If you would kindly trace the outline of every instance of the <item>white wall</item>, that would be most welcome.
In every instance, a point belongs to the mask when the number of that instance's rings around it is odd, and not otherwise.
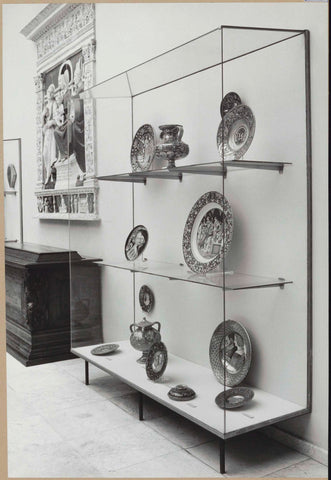
[[[311,30],[313,172],[313,273],[314,277],[313,310],[314,327],[313,334],[314,349],[313,378],[313,411],[311,415],[286,422],[282,427],[323,448],[327,448],[327,333],[328,304],[327,273],[327,102],[327,5],[323,4],[123,4],[96,4],[97,51],[96,80],[100,81],[222,24],[305,29]],[[26,241],[66,247],[68,243],[68,229],[65,223],[40,221],[32,217],[35,207],[34,189],[36,176],[35,161],[35,97],[33,79],[35,73],[36,57],[33,45],[17,32],[41,9],[40,5],[3,5],[4,137],[23,137],[24,236]],[[161,320],[165,342],[175,351],[182,349],[184,357],[193,358],[195,345],[208,345],[210,333],[219,321],[218,312],[204,307],[217,301],[216,293],[205,288],[204,304],[196,299],[202,290],[194,286],[180,286],[184,302],[174,302],[169,310],[165,299],[178,295],[177,286],[165,280],[157,280],[151,285],[156,295],[157,308],[151,319],[168,310],[170,321],[164,315]],[[100,196],[100,211],[102,220],[99,225],[76,224],[71,235],[72,247],[85,255],[101,256],[106,260],[116,252],[122,253],[125,238],[132,225],[131,210],[131,185],[115,184],[101,185]],[[129,132],[124,129],[125,121],[120,117],[124,104],[101,105],[97,102],[98,170],[100,174],[129,170]],[[132,283],[131,274],[121,271],[116,277],[105,267],[103,287],[103,310],[106,337],[126,338],[132,315],[131,293]],[[167,192],[175,192],[191,206],[201,193],[209,189],[196,184],[192,198],[185,197],[185,183],[180,187],[166,184],[160,187],[163,197],[162,212],[167,213]],[[176,338],[190,337],[190,342],[175,342],[176,334],[174,327],[186,307],[188,303],[195,321],[182,323],[181,335]],[[153,114],[147,111],[144,119],[141,110],[135,128],[144,122],[152,123],[156,129],[167,110]],[[135,219],[135,223],[153,219],[144,193],[135,189],[145,203]],[[299,353],[295,356],[297,364],[289,368],[290,372],[303,371],[304,357]],[[204,321],[201,335],[191,326],[204,316],[208,318],[207,329]],[[260,179],[269,182],[268,189],[277,188],[277,174]],[[235,202],[236,179],[227,186],[231,201]],[[123,149],[118,149],[113,133],[118,131],[123,135]],[[235,85],[238,91],[256,79],[252,76]],[[188,127],[182,139],[191,145],[194,140]],[[252,98],[253,89],[246,86],[252,109],[259,97]],[[199,362],[208,363],[208,355],[198,348]],[[288,98],[273,96],[274,100],[282,102],[286,113]],[[302,392],[289,391],[285,395],[302,397]],[[291,172],[281,179],[282,185],[291,180]],[[151,187],[153,196],[159,191],[156,183]],[[268,293],[275,303],[278,292]],[[138,286],[147,280],[136,276]],[[291,291],[289,286],[281,295],[289,296]],[[209,180],[210,189],[215,188],[215,180]],[[220,121],[216,117],[210,120],[215,126]],[[249,310],[251,301],[247,299],[243,301]],[[270,365],[274,378],[278,370]],[[231,76],[231,90],[235,77],[235,71]],[[251,329],[258,328],[250,318]],[[189,119],[183,118],[184,126],[189,125]],[[280,258],[276,255],[272,260],[276,263]],[[169,255],[176,250],[173,244]],[[286,385],[290,385],[291,378],[287,378]],[[183,211],[184,222],[188,212]],[[236,262],[233,254],[229,261]],[[305,311],[302,322],[305,326]],[[270,328],[277,330],[274,323]],[[174,207],[169,200],[169,208]],[[170,101],[169,109],[174,106]]]

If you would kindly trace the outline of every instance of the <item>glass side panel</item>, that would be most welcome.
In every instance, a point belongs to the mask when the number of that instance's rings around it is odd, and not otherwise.
[[[234,231],[231,247],[226,258],[227,269],[249,274],[281,277],[292,280],[293,284],[283,289],[258,289],[235,292],[231,290],[231,276],[225,276],[225,318],[229,329],[241,325],[247,332],[240,334],[241,339],[250,338],[251,349],[246,341],[246,354],[243,353],[243,345],[229,335],[229,357],[227,375],[230,382],[234,377],[233,373],[241,363],[249,367],[244,381],[251,385],[257,385],[264,390],[303,406],[307,404],[307,366],[309,359],[307,352],[308,332],[307,287],[309,262],[307,236],[307,184],[305,46],[304,35],[236,29],[223,29],[223,37],[225,58],[238,57],[223,64],[223,93],[235,92],[239,95],[248,117],[241,116],[239,108],[233,108],[226,116],[229,143],[235,144],[235,133],[239,123],[251,133],[251,143],[243,150],[239,165],[250,167],[250,160],[268,159],[273,162],[292,162],[291,166],[285,167],[282,174],[273,174],[264,170],[238,168],[236,174],[228,173],[224,186],[224,194],[231,204],[234,216]],[[293,37],[266,48],[259,47],[289,35]],[[254,116],[254,130],[249,130],[247,118]],[[232,159],[229,163],[232,169],[237,160]],[[246,51],[257,50],[245,56]]]

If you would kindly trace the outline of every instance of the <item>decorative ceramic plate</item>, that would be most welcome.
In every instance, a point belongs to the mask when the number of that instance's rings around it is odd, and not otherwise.
[[[221,103],[220,108],[220,112],[222,117],[233,108],[236,106],[240,105],[242,103],[240,97],[237,93],[233,92],[229,92],[229,93],[225,95]]]
[[[216,191],[210,191],[201,196],[194,205],[190,212],[185,225],[182,244],[184,257],[186,263],[193,272],[200,273],[205,273],[217,267],[228,250],[231,244],[233,229],[233,218],[231,206],[224,196],[220,193]]]
[[[13,164],[9,164],[7,168],[7,178],[10,188],[14,188],[16,183],[17,175],[16,169],[14,165]]]
[[[222,392],[215,397],[215,402],[220,408],[225,409],[232,409],[240,407],[244,405],[251,400],[254,396],[254,392],[250,388],[244,387],[235,387],[235,388]]]
[[[253,139],[255,131],[255,118],[250,108],[245,105],[241,104],[234,107],[224,115],[217,132],[217,145],[221,158],[228,159],[228,160],[233,159],[237,160],[243,157],[243,156],[249,147]]]
[[[169,398],[175,401],[187,401],[191,400],[196,397],[196,395],[195,391],[191,388],[185,385],[177,385],[169,390],[168,394]]]
[[[134,137],[131,149],[131,163],[133,171],[143,171],[148,170],[153,160],[155,151],[155,144],[156,144],[154,131],[151,125],[145,124],[139,128]]]
[[[146,365],[146,371],[148,378],[154,381],[161,377],[165,370],[167,365],[168,357],[167,351],[166,347],[163,342],[158,342],[153,344],[149,351],[147,358]]]
[[[145,249],[148,241],[148,232],[146,228],[142,225],[137,225],[139,226],[134,227],[128,236],[125,245],[125,256],[129,261],[133,261],[137,259],[141,255]]]
[[[117,344],[103,344],[105,345],[98,346],[91,350],[91,353],[94,355],[107,355],[112,353],[119,349],[119,345]]]
[[[143,285],[140,289],[139,294],[139,303],[143,311],[149,313],[153,309],[155,301],[154,300],[154,295],[152,291],[147,285]]]
[[[249,336],[245,328],[238,322],[232,320],[228,320],[218,325],[213,334],[210,342],[209,351],[209,356],[210,362],[214,375],[221,384],[232,387],[239,384],[246,376],[250,368],[252,352],[251,351],[251,344]]]

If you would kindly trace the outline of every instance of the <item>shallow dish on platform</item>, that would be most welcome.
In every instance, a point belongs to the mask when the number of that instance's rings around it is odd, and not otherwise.
[[[217,132],[217,145],[221,159],[230,160],[237,160],[241,159],[251,144],[255,133],[255,118],[251,109],[245,105],[241,104],[234,107],[224,115]]]
[[[225,409],[232,409],[241,407],[249,402],[254,396],[254,391],[247,387],[236,387],[229,390],[222,392],[215,397],[215,402],[220,408]]]
[[[184,257],[185,262],[193,272],[200,273],[205,273],[216,268],[220,263],[222,259],[227,252],[231,244],[233,229],[233,218],[231,206],[225,197],[220,193],[216,191],[210,191],[201,196],[194,205],[190,212],[185,225],[182,244]]]
[[[252,353],[250,338],[245,328],[238,322],[232,320],[228,320],[218,325],[213,334],[210,342],[209,355],[210,362],[214,375],[221,384],[232,387],[241,383],[246,376],[250,368]]]
[[[148,378],[154,381],[162,376],[166,368],[168,360],[168,356],[166,347],[163,342],[158,342],[153,344],[149,351],[147,358],[146,365],[146,371]]]
[[[133,171],[145,171],[149,169],[154,158],[156,141],[155,140],[155,134],[153,129],[151,125],[145,124],[139,128],[134,137],[131,149],[131,165]]]
[[[169,398],[175,401],[188,401],[193,399],[197,396],[194,390],[186,385],[179,384],[181,385],[175,385],[177,386],[171,388],[168,393]]]
[[[91,354],[96,355],[107,355],[112,353],[118,350],[119,346],[118,344],[105,344],[94,348],[94,349],[91,350]]]
[[[132,261],[136,260],[143,252],[145,250],[148,240],[148,232],[146,228],[142,225],[138,225],[132,229],[127,238],[125,245],[125,256],[127,260]]]

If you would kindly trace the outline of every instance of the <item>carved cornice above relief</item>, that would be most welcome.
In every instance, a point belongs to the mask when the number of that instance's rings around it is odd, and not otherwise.
[[[77,4],[51,4],[44,8],[27,26],[22,29],[21,33],[29,39],[34,41],[37,46],[37,58],[39,63],[45,59],[49,53],[54,55],[55,51],[60,50],[90,30],[93,37],[95,28],[95,5],[88,3],[79,3]]]

